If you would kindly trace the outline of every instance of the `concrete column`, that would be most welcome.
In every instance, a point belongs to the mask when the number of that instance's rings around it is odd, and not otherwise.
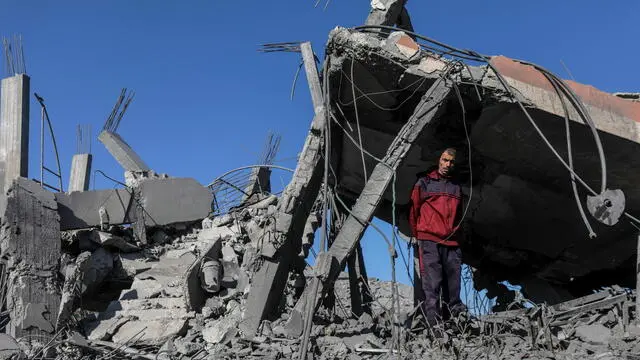
[[[22,177],[28,177],[28,156],[29,134],[29,104],[30,78],[24,74],[20,74],[8,78],[2,79],[0,83],[1,88],[0,99],[0,189],[3,193],[13,180]]]
[[[92,164],[92,154],[75,154],[72,159],[71,170],[69,182],[68,192],[77,191],[85,191],[89,190],[90,176]]]

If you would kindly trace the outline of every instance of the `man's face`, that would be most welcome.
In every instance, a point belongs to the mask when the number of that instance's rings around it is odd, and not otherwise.
[[[443,152],[439,160],[439,166],[438,171],[440,175],[446,177],[450,176],[453,170],[455,163],[455,155],[453,155],[447,152]]]

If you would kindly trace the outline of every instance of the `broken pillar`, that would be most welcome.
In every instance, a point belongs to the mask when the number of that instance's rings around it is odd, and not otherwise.
[[[277,252],[262,252],[263,262],[259,270],[252,275],[252,286],[247,301],[246,311],[243,319],[240,323],[240,328],[246,337],[254,335],[262,320],[274,312],[283,295],[289,269],[301,246],[301,240],[308,217],[321,186],[323,170],[322,161],[322,153],[324,142],[324,131],[328,120],[321,89],[319,77],[310,43],[301,43],[301,50],[313,103],[315,115],[292,179],[285,189],[280,200],[274,217],[278,223],[273,232],[263,234],[263,241],[270,243],[264,249],[277,249]]]
[[[92,154],[75,154],[72,159],[71,169],[69,183],[68,192],[79,191],[85,191],[89,190],[90,179],[92,162]]]
[[[1,80],[0,101],[0,183],[0,192],[4,193],[4,190],[10,186],[11,182],[19,177],[28,177],[28,167],[29,123],[29,102],[30,78],[25,74],[19,74]]]
[[[60,228],[56,202],[53,193],[44,190],[36,182],[23,178],[19,178],[13,181],[7,192],[7,201],[0,234],[0,246],[7,275],[6,307],[9,311],[10,320],[6,332],[15,337],[35,336],[48,339],[53,336],[61,296],[60,292],[61,286],[58,279],[58,264],[61,254]]]
[[[102,142],[109,152],[123,168],[126,171],[130,171],[134,172],[139,171],[151,171],[149,167],[140,157],[125,141],[119,134],[104,129],[99,135],[98,140]]]

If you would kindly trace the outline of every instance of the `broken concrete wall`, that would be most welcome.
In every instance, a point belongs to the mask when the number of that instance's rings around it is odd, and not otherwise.
[[[24,178],[16,179],[7,192],[7,203],[0,233],[0,249],[8,272],[6,305],[10,312],[11,320],[6,331],[14,337],[33,335],[49,338],[53,335],[60,299],[60,291],[61,285],[58,280],[58,270],[61,253],[61,244],[59,218],[56,201],[52,193],[42,189],[39,184]]]
[[[69,230],[100,226],[103,222],[99,211],[102,206],[106,213],[109,224],[119,225],[135,222],[137,218],[136,209],[137,204],[142,205],[146,226],[160,226],[174,223],[189,222],[200,220],[206,217],[211,210],[212,195],[208,189],[191,178],[153,178],[145,180],[140,180],[134,189],[121,189],[103,190],[54,194],[59,205],[62,230]]]

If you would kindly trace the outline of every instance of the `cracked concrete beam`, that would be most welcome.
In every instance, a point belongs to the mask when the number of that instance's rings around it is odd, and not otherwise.
[[[300,248],[302,234],[313,203],[319,191],[322,180],[322,153],[324,138],[323,133],[312,129],[323,129],[317,124],[326,121],[326,110],[321,113],[315,116],[292,180],[287,186],[278,204],[278,208],[275,215],[277,226],[270,234],[265,233],[265,239],[271,239],[270,244],[280,247],[274,255],[265,257],[262,266],[253,276],[251,289],[247,302],[245,317],[240,324],[240,328],[247,337],[254,334],[262,320],[275,310],[282,297],[289,269]]]
[[[98,136],[99,141],[102,142],[109,152],[123,168],[126,171],[150,171],[151,169],[140,157],[126,142],[119,134],[104,129]]]

